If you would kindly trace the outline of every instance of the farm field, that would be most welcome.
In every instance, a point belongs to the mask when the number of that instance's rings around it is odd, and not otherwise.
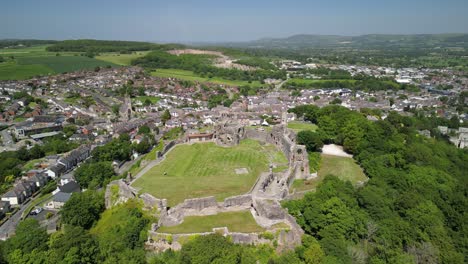
[[[238,212],[231,212],[219,213],[215,215],[203,216],[191,216],[185,217],[183,223],[176,226],[166,227],[164,226],[157,230],[162,233],[191,233],[210,232],[213,228],[220,227],[227,227],[230,232],[261,232],[265,230],[257,224],[250,211],[240,211]]]
[[[308,181],[300,180],[295,180],[292,185],[290,189],[296,189],[296,191],[313,190],[317,187],[318,183],[322,181],[325,176],[330,175],[334,175],[344,181],[350,181],[354,185],[367,180],[367,178],[362,169],[354,160],[353,158],[336,156],[330,155],[322,154],[317,178]]]
[[[70,72],[84,69],[91,70],[98,66],[101,67],[110,66],[115,67],[120,65],[111,62],[99,60],[83,56],[79,53],[73,52],[64,52],[56,53],[46,51],[46,45],[23,48],[11,49],[0,49],[0,55],[7,60],[0,64],[0,80],[22,80],[42,75],[46,75],[66,72]]]
[[[235,86],[239,86],[248,85],[252,87],[260,87],[263,85],[258,81],[254,81],[250,83],[246,81],[229,80],[216,77],[211,78],[205,77],[200,76],[191,71],[176,69],[158,69],[150,74],[153,76],[167,78],[177,78],[182,80],[202,82],[209,82],[217,84],[221,84]]]
[[[248,192],[255,182],[261,172],[268,172],[269,159],[275,156],[278,150],[269,148],[262,148],[259,142],[252,140],[243,140],[238,146],[230,147],[221,147],[212,142],[206,143],[197,143],[190,145],[178,145],[167,154],[165,159],[159,164],[152,168],[145,174],[134,182],[133,187],[139,188],[141,193],[147,192],[158,198],[166,198],[171,207],[188,198],[215,196],[218,201],[222,201],[224,198]],[[247,174],[236,174],[235,169],[247,168]]]
[[[130,65],[132,60],[143,56],[147,54],[149,52],[147,51],[139,51],[131,54],[108,53],[105,53],[95,57],[98,61],[99,60],[112,63],[117,65],[126,66]]]
[[[288,123],[288,128],[289,128],[295,131],[296,133],[305,130],[310,130],[314,132],[318,129],[317,125],[310,123],[306,122],[294,121],[293,121]]]
[[[97,67],[114,66],[118,66],[112,63],[100,61],[93,58],[82,56],[40,56],[38,57],[24,57],[18,58],[18,65],[42,65],[52,69],[57,73],[70,72],[85,69],[91,70]]]
[[[19,65],[12,61],[8,61],[10,62],[0,63],[0,80],[21,80],[30,78],[35,76],[51,74],[55,72],[46,66],[42,65]]]

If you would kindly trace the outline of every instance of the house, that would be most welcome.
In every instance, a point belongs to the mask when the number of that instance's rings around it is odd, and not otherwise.
[[[52,201],[46,204],[47,209],[48,208],[55,209],[60,209],[70,198],[72,194],[59,191],[59,192],[54,195]]]
[[[2,201],[4,200],[0,201],[0,213],[1,215],[5,215],[7,213],[11,211],[11,205],[9,201]]]
[[[73,175],[72,173],[69,173],[65,174],[61,176],[60,177],[60,185],[64,185],[70,182],[75,180]]]
[[[91,146],[89,145],[81,145],[81,146],[75,149],[68,153],[62,158],[58,160],[58,163],[64,165],[66,170],[67,171],[75,167],[76,165],[90,157],[91,153]]]
[[[71,141],[85,141],[89,140],[89,136],[86,134],[74,134],[68,139]]]
[[[71,181],[67,183],[58,187],[58,188],[51,193],[54,195],[60,192],[67,193],[81,192],[81,188],[79,184],[78,183],[74,181]]]
[[[10,205],[15,206],[16,206],[22,203],[26,198],[23,193],[22,191],[18,190],[15,188],[13,188],[2,196],[1,201],[9,202]]]
[[[44,187],[47,183],[49,179],[48,180],[48,176],[44,173],[39,173],[34,175],[30,177],[29,176],[29,181],[34,182],[37,188],[38,189]]]
[[[62,164],[58,163],[56,163],[46,170],[46,174],[50,177],[54,179],[58,177],[63,173],[66,171],[66,167]]]
[[[249,119],[249,126],[256,126],[261,124],[262,123],[262,119],[260,118],[251,118],[253,119]]]

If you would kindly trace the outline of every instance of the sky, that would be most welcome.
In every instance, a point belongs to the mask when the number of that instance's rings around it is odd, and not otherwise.
[[[468,33],[468,0],[328,0],[324,1],[312,0],[194,0],[190,1],[176,0],[165,1],[151,0],[0,0],[0,39],[11,38],[46,39],[80,39],[85,38],[119,40],[131,40],[161,42],[217,42],[254,40],[267,37],[285,37],[298,34],[344,35],[383,34]]]

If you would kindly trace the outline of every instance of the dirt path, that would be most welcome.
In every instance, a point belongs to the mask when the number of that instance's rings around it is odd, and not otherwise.
[[[348,157],[352,158],[353,157],[352,155],[347,153],[344,151],[342,146],[339,146],[334,144],[330,144],[328,145],[324,145],[322,149],[322,153],[324,154],[343,157]]]

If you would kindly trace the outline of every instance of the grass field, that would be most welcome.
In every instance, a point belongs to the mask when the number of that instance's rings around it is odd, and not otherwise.
[[[258,81],[254,81],[250,83],[246,81],[229,80],[216,77],[210,78],[200,76],[191,71],[175,69],[158,69],[150,74],[153,76],[168,78],[177,78],[183,80],[203,82],[209,82],[217,84],[221,84],[235,86],[239,86],[248,85],[252,87],[259,87],[264,86]]]
[[[293,121],[288,123],[288,127],[296,132],[299,132],[305,130],[310,130],[314,132],[318,129],[317,125],[310,123],[297,121]]]
[[[59,52],[60,56],[56,56],[57,53],[46,51],[46,45],[41,46],[13,49],[0,49],[0,56],[6,59],[6,62],[0,64],[0,80],[21,80],[31,78],[36,76],[68,72],[85,69],[93,69],[97,66],[103,67],[109,65],[114,67],[119,65],[111,62],[99,60],[82,56],[78,53],[70,52]]]
[[[70,72],[78,70],[86,69],[91,70],[98,66],[100,67],[111,66],[116,66],[118,65],[108,62],[106,62],[84,56],[40,56],[36,57],[24,57],[18,58],[18,65],[42,65],[53,70],[53,71],[57,73]]]
[[[0,63],[0,80],[21,80],[30,78],[35,76],[51,74],[55,72],[53,70],[43,65],[19,65],[14,62],[8,62],[4,63]]]
[[[138,51],[140,52],[135,52],[131,54],[127,54],[109,53],[105,53],[95,57],[98,60],[109,62],[117,65],[126,66],[130,65],[132,60],[143,56],[147,54],[149,52],[147,51]]]
[[[244,140],[237,146],[227,148],[218,146],[213,143],[200,143],[189,145],[179,145],[169,152],[161,163],[151,169],[144,175],[134,182],[133,186],[141,189],[140,193],[147,192],[158,198],[167,198],[170,206],[177,204],[188,198],[214,196],[220,201],[227,197],[245,193],[252,187],[260,173],[268,170],[269,160],[278,151],[263,148],[256,140]],[[247,168],[248,174],[236,174],[234,169]]]
[[[185,217],[183,223],[177,226],[165,227],[161,227],[157,232],[166,233],[193,233],[210,232],[213,228],[220,227],[227,227],[230,232],[263,232],[264,228],[260,227],[255,221],[252,215],[249,211],[241,211],[239,212],[229,212],[206,216],[191,216]]]
[[[321,160],[317,178],[308,181],[300,180],[295,180],[290,188],[297,190],[295,191],[313,190],[317,187],[318,183],[322,181],[325,176],[330,175],[334,175],[341,179],[345,181],[349,181],[354,185],[360,182],[367,180],[367,178],[362,169],[352,158],[335,156],[322,154],[321,156]]]

